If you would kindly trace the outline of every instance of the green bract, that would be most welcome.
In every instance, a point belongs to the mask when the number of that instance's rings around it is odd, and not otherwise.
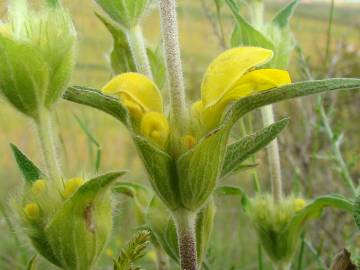
[[[115,117],[128,127],[132,135],[149,176],[150,182],[156,193],[159,197],[172,212],[181,209],[185,209],[196,212],[204,206],[213,192],[220,177],[236,170],[244,160],[272,140],[285,126],[287,121],[283,120],[252,136],[239,141],[237,145],[227,146],[229,133],[234,123],[247,113],[262,106],[284,100],[333,90],[346,89],[357,89],[360,85],[360,79],[331,79],[327,80],[296,83],[243,98],[233,104],[223,116],[221,125],[216,129],[205,135],[195,146],[178,157],[173,157],[149,141],[134,132],[128,112],[120,102],[115,98],[107,96],[96,90],[90,88],[72,87],[65,94],[63,98],[99,109]],[[226,165],[223,164],[226,158]]]
[[[122,172],[115,172],[106,174],[90,180],[81,185],[78,178],[70,179],[63,190],[60,189],[50,181],[42,180],[37,180],[33,182],[31,186],[27,186],[23,200],[24,206],[21,215],[26,232],[36,250],[50,262],[64,269],[81,269],[86,270],[91,269],[95,265],[109,238],[112,230],[112,214],[109,188],[114,181],[124,173]]]
[[[278,269],[287,269],[297,248],[300,235],[303,231],[308,221],[321,215],[322,210],[326,207],[330,207],[342,209],[348,211],[352,211],[353,204],[342,196],[336,195],[329,195],[319,197],[307,204],[303,199],[292,197],[286,198],[279,202],[274,202],[270,196],[260,195],[252,199],[244,206],[245,210],[250,217],[253,223],[258,236],[269,257]]]
[[[148,6],[150,2],[149,0],[94,0],[105,12],[112,20],[116,22],[122,27],[128,29],[133,27],[138,24],[141,17]]]
[[[51,109],[55,102],[60,98],[70,79],[73,70],[74,62],[74,51],[76,34],[69,15],[59,6],[42,8],[42,10],[37,12],[29,10],[26,5],[26,1],[18,0],[13,3],[9,13],[9,23],[2,26],[8,30],[0,30],[0,91],[7,99],[14,106],[23,113],[31,117],[36,118],[42,108]]]

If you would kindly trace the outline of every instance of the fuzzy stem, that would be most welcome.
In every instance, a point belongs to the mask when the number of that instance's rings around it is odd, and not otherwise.
[[[173,215],[177,230],[178,241],[181,266],[181,270],[197,270],[197,263],[196,240],[196,235],[195,228],[196,214],[187,210],[177,210]]]
[[[272,194],[275,202],[279,202],[282,198],[282,182],[281,167],[279,149],[278,142],[276,138],[268,145],[267,150],[268,158],[271,180]],[[263,120],[263,126],[269,126],[275,122],[274,117],[273,108],[271,104],[262,108],[261,109],[262,116]]]
[[[147,54],[143,35],[141,28],[138,24],[127,31],[127,36],[128,42],[130,46],[132,55],[138,72],[141,73],[151,79],[153,79],[151,68]]]
[[[289,270],[290,268],[290,264],[286,264],[280,263],[276,265],[275,264],[275,269],[278,270]]]
[[[255,27],[256,28],[260,30],[263,28],[264,22],[264,5],[263,1],[259,0],[254,0],[250,2],[251,10],[251,19],[252,23]]]
[[[171,119],[173,126],[177,126],[180,131],[186,130],[186,101],[183,72],[181,60],[181,56],[179,43],[178,26],[176,8],[176,0],[160,0],[159,2],[160,10],[161,26],[165,50],[167,71],[170,90],[171,112]]]
[[[47,171],[49,177],[55,181],[61,184],[62,175],[56,151],[55,137],[53,131],[53,125],[52,121],[51,112],[45,109],[40,112],[36,121],[36,125],[44,158]]]

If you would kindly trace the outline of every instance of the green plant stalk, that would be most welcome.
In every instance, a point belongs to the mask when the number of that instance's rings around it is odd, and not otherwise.
[[[272,192],[273,198],[275,202],[279,202],[282,198],[282,182],[281,167],[279,149],[278,142],[276,138],[267,146],[267,151],[269,166]],[[264,2],[261,0],[253,0],[251,3],[252,18],[252,23],[260,32],[264,25]],[[272,105],[268,105],[261,108],[261,112],[263,121],[263,126],[265,127],[275,123],[275,119]]]
[[[53,128],[53,124],[50,110],[44,109],[38,114],[36,121],[36,125],[44,159],[48,176],[59,184],[61,184],[62,180],[62,175],[60,167],[58,160],[56,149],[55,138]]]
[[[197,263],[196,240],[196,227],[195,229],[196,221],[196,213],[194,213],[184,209],[180,209],[173,213],[173,217],[176,225],[178,239],[180,260],[181,268],[183,270],[197,270]]]
[[[146,76],[151,79],[153,79],[153,77],[149,60],[147,54],[143,35],[141,27],[137,25],[133,27],[129,29],[128,29],[126,33],[129,45],[130,45],[132,55],[138,72]]]
[[[327,116],[322,102],[322,98],[320,97],[319,96],[319,101],[320,105],[319,107],[322,123],[323,121],[324,128],[327,135],[331,142],[332,151],[334,155],[335,159],[337,163],[340,168],[342,177],[345,182],[351,190],[354,196],[357,196],[357,190],[353,180],[351,176],[347,165],[345,162],[341,152],[340,145],[333,140],[335,136],[331,127],[330,122]]]
[[[277,264],[279,265],[275,265],[274,268],[277,270],[290,270],[290,264]]]
[[[170,90],[170,96],[171,108],[170,119],[172,126],[176,127],[181,135],[187,128],[187,119],[186,98],[184,80],[179,41],[178,26],[176,8],[176,0],[160,0],[159,3],[161,27],[165,51],[165,55],[168,79]]]
[[[273,198],[275,202],[279,202],[281,200],[283,195],[282,186],[281,166],[280,159],[279,148],[277,139],[275,139],[268,145],[267,149],[269,166],[271,181],[271,185]],[[261,110],[263,121],[263,126],[265,127],[275,123],[273,109],[272,105],[268,105],[261,108]]]

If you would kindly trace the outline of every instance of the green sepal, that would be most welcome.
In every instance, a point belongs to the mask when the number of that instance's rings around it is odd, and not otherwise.
[[[226,177],[227,175],[231,174],[235,171],[237,171],[242,162],[258,151],[260,150],[277,137],[280,132],[284,129],[289,122],[289,118],[285,118],[269,126],[262,129],[254,134],[243,137],[239,141],[232,144],[228,147],[226,152],[224,164],[221,175],[222,177]]]
[[[14,157],[19,168],[26,182],[30,184],[43,177],[45,177],[45,174],[24,154],[16,145],[12,144],[10,144]]]
[[[67,200],[54,216],[49,224],[45,229],[45,234],[52,251],[64,269],[91,269],[98,259],[110,236],[112,229],[112,213],[109,189],[111,185],[118,177],[122,176],[126,172],[116,172],[103,175],[90,180],[83,185]]]
[[[138,149],[139,154],[143,162],[149,177],[150,182],[154,190],[159,197],[171,210],[175,210],[181,207],[178,191],[178,187],[175,163],[172,157],[168,154],[149,142],[143,138],[136,135],[132,135]]]
[[[264,48],[269,49],[274,51],[274,44],[265,36],[259,31],[246,21],[246,19],[241,16],[239,11],[239,7],[235,0],[225,0],[233,14],[237,23],[237,25],[234,30],[232,35],[231,42],[233,47],[241,46],[258,46]]]
[[[49,83],[49,73],[48,66],[41,54],[35,49],[32,46],[9,39],[0,35],[0,91],[16,109],[30,117],[36,118],[38,112],[41,105],[43,104],[45,96]]]
[[[277,25],[281,28],[287,27],[292,16],[299,2],[299,0],[294,0],[288,4],[277,13],[272,20],[272,23]]]
[[[64,99],[77,103],[89,106],[95,108],[104,112],[114,117],[124,124],[127,128],[131,129],[131,123],[129,117],[128,111],[116,98],[105,95],[99,90],[87,87],[74,86],[67,89],[63,96]]]
[[[336,79],[332,79],[309,81],[295,83],[274,89],[262,92],[255,95],[246,97],[234,103],[224,115],[222,118],[222,122],[232,126],[239,119],[247,113],[260,107],[289,99],[317,94],[324,92],[340,90],[351,90],[360,88],[360,79],[351,79],[353,78],[345,79],[340,78]]]
[[[181,202],[183,207],[189,210],[196,211],[202,208],[214,190],[222,168],[230,128],[223,126],[213,131],[202,139],[196,146],[179,157],[177,161],[178,189],[179,189]]]
[[[359,229],[360,229],[360,195],[358,195],[358,197],[356,199],[354,206],[353,212],[355,221]]]

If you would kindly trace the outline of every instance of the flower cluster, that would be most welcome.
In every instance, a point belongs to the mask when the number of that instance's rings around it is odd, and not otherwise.
[[[232,102],[244,97],[255,94],[259,92],[291,83],[290,77],[287,71],[275,69],[255,69],[258,67],[265,64],[270,61],[273,55],[272,51],[266,49],[255,47],[241,47],[226,51],[216,58],[210,65],[204,77],[201,88],[201,99],[193,104],[189,110],[190,119],[188,128],[181,140],[183,143],[183,149],[187,150],[195,145],[196,142],[209,132],[219,126],[223,113]],[[125,73],[117,76],[113,79],[104,87],[102,91],[107,94],[118,96],[121,102],[128,110],[131,116],[133,124],[138,133],[157,145],[162,149],[166,149],[170,138],[171,130],[164,108],[162,96],[158,88],[150,79],[143,75],[136,73]]]

